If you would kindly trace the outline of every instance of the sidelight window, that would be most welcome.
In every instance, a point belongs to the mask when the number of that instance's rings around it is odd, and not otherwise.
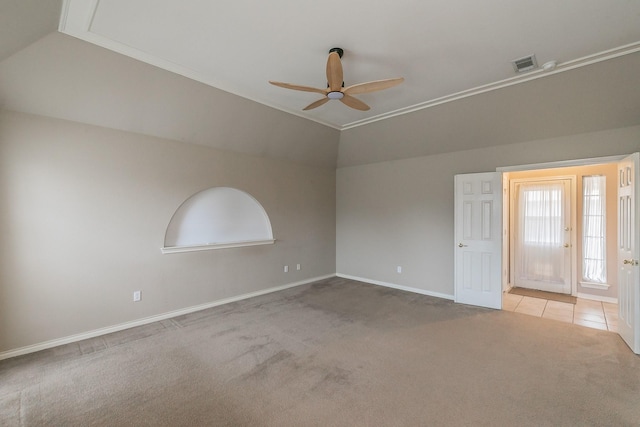
[[[606,264],[606,211],[605,176],[583,176],[583,222],[582,245],[583,250],[582,277],[584,282],[596,284],[606,284],[607,279]]]

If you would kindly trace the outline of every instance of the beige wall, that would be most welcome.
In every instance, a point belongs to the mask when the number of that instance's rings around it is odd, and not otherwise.
[[[450,152],[509,145],[552,138],[640,125],[640,102],[635,94],[640,94],[637,71],[640,67],[640,51],[630,55],[592,64],[565,72],[549,74],[542,78],[433,106],[346,130],[341,133],[338,157],[338,167],[343,167],[425,156]],[[548,154],[564,158],[563,149]],[[593,144],[592,148],[580,147],[586,151],[603,148]],[[544,157],[547,153],[529,153],[534,157]]]
[[[306,280],[335,273],[335,169],[300,165],[286,160],[274,160],[55,119],[4,111],[0,114],[0,300],[0,353],[11,350],[243,294]],[[160,251],[169,220],[181,203],[196,192],[215,186],[229,186],[248,192],[262,204],[269,216],[277,242],[273,245],[164,255]],[[301,264],[302,270],[283,273],[283,266]],[[132,303],[133,290],[142,290],[142,302]]]
[[[640,151],[640,126],[516,144],[341,168],[337,171],[337,273],[408,287],[444,295],[453,295],[454,248],[453,181],[454,174],[493,171],[498,167],[623,154]],[[398,265],[403,267],[402,275],[395,272]]]
[[[640,126],[517,144],[341,168],[336,172],[331,168],[313,167],[88,125],[5,111],[0,114],[0,322],[0,353],[19,348],[243,294],[338,273],[419,289],[444,296],[453,295],[453,176],[457,173],[492,171],[495,167],[629,153],[640,150]],[[269,215],[277,241],[276,245],[168,255],[160,253],[167,224],[178,206],[193,193],[214,186],[231,186],[250,193],[263,205]],[[282,265],[302,264],[302,271],[283,272]],[[131,301],[133,290],[144,292],[140,304]],[[403,267],[402,275],[395,272],[398,265]]]
[[[283,159],[312,166],[335,168],[340,134],[337,130],[232,94],[58,32],[53,32],[6,59],[0,63],[0,106],[8,110],[24,112],[201,145],[263,157]]]
[[[617,299],[618,292],[617,281],[617,166],[614,162],[609,164],[527,171],[509,173],[509,179],[530,179],[559,176],[574,176],[576,180],[576,190],[575,199],[577,221],[576,226],[577,239],[574,243],[577,265],[577,289],[578,293]],[[607,281],[610,287],[607,291],[585,287],[580,284],[582,268],[582,242],[581,238],[583,229],[582,219],[583,211],[582,197],[583,191],[582,178],[589,175],[604,175],[606,179],[606,215],[607,223],[606,227],[607,249]]]

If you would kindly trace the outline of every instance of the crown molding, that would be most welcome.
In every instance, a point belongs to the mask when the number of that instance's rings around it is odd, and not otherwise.
[[[100,0],[64,0],[60,20],[59,31],[63,33],[119,53],[213,87],[289,114],[309,120],[340,131],[346,130],[422,110],[469,97],[523,83],[638,52],[640,51],[640,41],[558,64],[554,71],[545,71],[541,68],[513,77],[488,84],[479,86],[364,119],[351,122],[343,125],[339,125],[309,116],[303,112],[287,108],[253,96],[229,82],[221,81],[192,69],[161,58],[100,35],[91,31],[94,17],[100,4]]]
[[[522,75],[513,77],[489,84],[480,86],[470,89],[427,101],[397,110],[343,125],[339,130],[346,130],[379,121],[425,109],[468,97],[504,88],[557,74],[590,65],[635,53],[640,51],[640,41],[634,43],[622,46],[573,60],[558,64],[555,70],[547,72],[540,68]]]
[[[195,70],[129,46],[93,32],[91,29],[96,12],[100,4],[100,0],[81,1],[77,0],[64,0],[58,30],[60,32],[140,61],[224,91],[258,103],[323,125],[341,131],[342,126],[331,123],[305,115],[303,111],[295,111],[256,98],[229,83],[218,80]]]

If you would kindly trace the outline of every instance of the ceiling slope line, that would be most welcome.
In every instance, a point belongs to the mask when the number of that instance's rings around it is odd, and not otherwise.
[[[635,53],[640,52],[640,41],[629,44],[573,60],[558,64],[557,68],[551,72],[547,72],[542,69],[535,70],[522,76],[517,76],[466,90],[399,109],[390,112],[377,115],[369,118],[348,123],[340,127],[339,130],[347,130],[375,122],[407,114],[473,96],[542,78],[559,73],[568,71]]]
[[[195,70],[143,51],[121,42],[115,41],[97,33],[91,32],[90,28],[94,19],[97,8],[100,0],[93,0],[84,4],[82,9],[73,11],[83,17],[81,26],[74,25],[74,20],[69,18],[71,0],[64,0],[62,8],[60,22],[58,29],[59,32],[123,55],[133,59],[201,83],[221,91],[229,93],[266,106],[340,131],[343,127],[325,121],[307,116],[301,111],[290,110],[278,105],[248,95],[238,88],[227,82],[221,82],[210,78]]]
[[[59,32],[66,34],[148,64],[223,91],[280,111],[341,131],[346,130],[440,105],[457,100],[545,77],[640,51],[640,41],[590,55],[577,59],[559,63],[556,69],[549,72],[539,69],[517,76],[462,91],[363,119],[341,125],[332,123],[307,115],[302,111],[295,110],[246,94],[245,91],[228,82],[216,80],[188,67],[183,66],[93,32],[90,29],[101,0],[91,0],[84,2],[79,2],[75,0],[64,0],[60,19]]]
[[[342,130],[341,126],[310,117],[301,112],[285,108],[245,94],[240,90],[228,84],[222,84],[204,76],[200,73],[190,68],[175,63],[165,59],[160,59],[152,54],[131,47],[125,44],[109,41],[106,42],[104,37],[94,33],[86,32],[79,34],[67,30],[59,32],[98,46],[147,64],[181,76],[206,85],[218,90],[229,93],[277,110],[306,119],[337,130]]]

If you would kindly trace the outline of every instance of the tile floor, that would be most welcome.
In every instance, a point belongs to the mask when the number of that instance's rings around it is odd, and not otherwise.
[[[578,299],[576,304],[566,303],[543,299],[517,295],[507,293],[503,293],[503,309],[506,310],[580,325],[593,328],[617,332],[618,320],[618,308],[617,304],[582,299]]]

